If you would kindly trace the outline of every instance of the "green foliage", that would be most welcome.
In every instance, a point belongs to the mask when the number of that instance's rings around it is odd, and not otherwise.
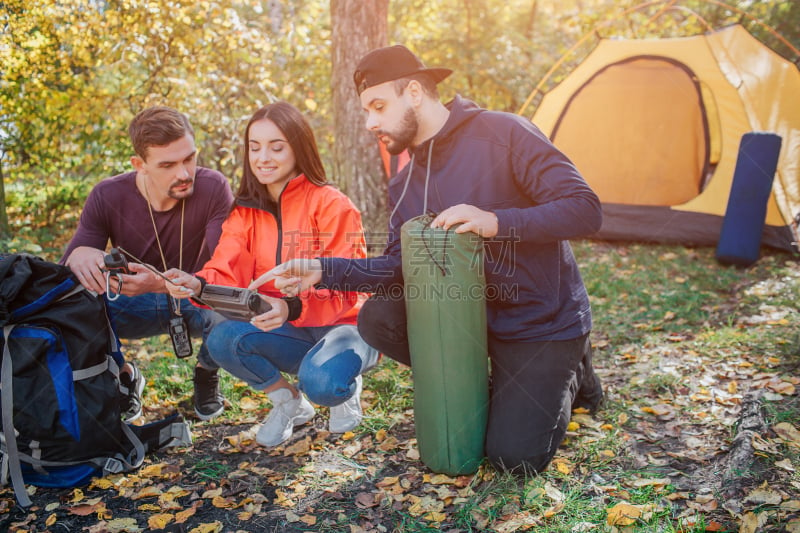
[[[130,148],[126,133],[128,122],[144,105],[168,104],[188,113],[196,130],[201,164],[220,170],[235,183],[240,172],[242,128],[254,109],[277,99],[286,99],[306,112],[315,130],[327,168],[332,168],[333,116],[330,85],[331,65],[329,3],[322,0],[268,2],[261,0],[190,1],[186,0],[5,0],[0,11],[0,168],[4,186],[14,193],[4,200],[0,194],[0,211],[9,210],[11,233],[17,236],[21,228],[62,224],[64,216],[74,216],[90,186],[100,179],[129,169]],[[756,2],[739,0],[729,9],[714,1],[650,2],[645,9],[631,10],[639,1],[579,0],[471,0],[393,0],[390,4],[388,41],[408,44],[427,64],[452,67],[455,73],[441,85],[444,98],[459,92],[490,108],[517,112],[551,67],[564,60],[547,81],[544,91],[560,80],[593,46],[597,37],[643,37],[688,35],[739,21],[783,55],[795,59],[791,50],[756,19],[778,30],[795,48],[800,47],[800,3],[783,0]],[[571,55],[563,55],[586,35],[590,35]]]

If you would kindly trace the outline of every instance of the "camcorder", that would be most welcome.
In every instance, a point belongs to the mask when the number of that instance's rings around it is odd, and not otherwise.
[[[272,309],[271,305],[260,297],[258,293],[250,289],[230,287],[210,284],[206,284],[197,299],[225,317],[233,320],[248,321],[253,317],[264,313]]]

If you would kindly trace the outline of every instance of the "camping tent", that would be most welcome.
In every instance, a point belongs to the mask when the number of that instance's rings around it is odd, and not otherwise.
[[[796,249],[793,219],[800,214],[800,73],[796,65],[776,54],[737,24],[715,32],[684,38],[630,40],[603,40],[560,84],[543,97],[532,119],[574,162],[603,202],[604,219],[599,238],[709,245],[717,244],[726,210],[742,135],[755,130],[778,134],[782,139],[777,169],[767,207],[762,243],[786,250]]]

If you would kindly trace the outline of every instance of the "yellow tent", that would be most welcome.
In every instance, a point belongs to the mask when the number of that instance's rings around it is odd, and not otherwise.
[[[716,244],[728,202],[741,136],[750,131],[772,132],[782,138],[780,156],[768,204],[762,243],[786,250],[796,249],[797,234],[792,222],[800,213],[800,72],[796,65],[775,53],[738,25],[701,35],[682,38],[632,40],[603,40],[574,71],[542,99],[532,119],[574,162],[603,202],[604,222],[598,237],[692,244]]]

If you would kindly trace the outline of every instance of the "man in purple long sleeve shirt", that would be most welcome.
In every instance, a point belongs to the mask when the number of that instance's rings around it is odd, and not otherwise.
[[[134,259],[140,260],[163,272],[171,268],[192,272],[199,270],[210,257],[221,235],[221,226],[231,209],[232,194],[228,180],[219,172],[197,166],[197,151],[191,126],[184,115],[168,107],[155,107],[142,110],[131,122],[129,132],[135,153],[130,159],[135,170],[100,181],[86,199],[77,230],[60,261],[69,266],[86,288],[102,294],[107,292],[107,306],[113,326],[120,338],[140,338],[169,333],[170,321],[182,316],[191,335],[204,338],[221,317],[212,311],[192,306],[187,300],[177,301],[169,297],[163,280]],[[224,401],[219,389],[218,365],[210,358],[204,341],[200,348],[194,373],[194,390],[193,401],[196,414],[201,420],[209,420],[224,411]],[[144,380],[136,366],[129,363],[122,368],[120,379],[127,391],[124,415],[129,421],[139,417],[142,411],[140,398]],[[129,253],[130,275],[121,275],[121,291],[114,282],[107,287],[104,259],[108,243]]]

